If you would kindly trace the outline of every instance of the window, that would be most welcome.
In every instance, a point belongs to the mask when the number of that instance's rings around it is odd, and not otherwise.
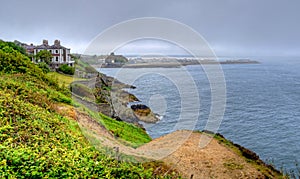
[[[56,50],[56,54],[58,54],[58,50]]]
[[[56,61],[58,62],[58,57],[56,57]]]
[[[49,50],[50,53],[52,53],[52,50]]]

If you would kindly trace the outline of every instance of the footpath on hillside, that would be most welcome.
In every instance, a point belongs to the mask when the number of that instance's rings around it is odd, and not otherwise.
[[[258,164],[242,156],[238,152],[216,139],[212,139],[210,143],[206,147],[202,148],[199,147],[199,143],[201,135],[208,135],[202,133],[185,130],[180,130],[153,140],[152,141],[137,148],[136,149],[126,145],[91,117],[83,112],[76,111],[76,119],[91,143],[98,149],[105,149],[116,150],[120,153],[138,158],[143,158],[147,160],[159,160],[164,162],[171,167],[171,169],[177,170],[184,178],[269,178],[279,178],[281,174],[269,168],[264,163]]]

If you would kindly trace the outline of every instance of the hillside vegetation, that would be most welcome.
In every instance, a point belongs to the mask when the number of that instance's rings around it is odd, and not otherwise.
[[[13,47],[6,42],[0,41],[0,178],[171,178],[171,176],[155,172],[158,165],[154,164],[146,165],[118,161],[106,155],[105,151],[97,150],[88,142],[81,132],[76,120],[76,116],[74,110],[62,115],[59,109],[63,106],[70,106],[74,103],[68,90],[50,75],[46,75],[40,68],[31,62],[27,56],[21,53],[23,51]],[[111,119],[103,117],[106,121]]]

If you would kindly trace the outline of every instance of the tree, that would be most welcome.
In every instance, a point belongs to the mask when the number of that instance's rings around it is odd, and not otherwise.
[[[40,61],[47,63],[45,64],[49,65],[53,56],[52,56],[51,52],[50,52],[46,50],[43,50],[39,51],[36,55],[36,59],[38,60],[42,60]]]

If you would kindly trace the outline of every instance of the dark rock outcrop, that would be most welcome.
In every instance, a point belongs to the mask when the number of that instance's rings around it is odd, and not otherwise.
[[[128,85],[121,82],[113,78],[100,73],[99,73],[96,79],[95,84],[95,94],[96,102],[99,103],[99,111],[104,114],[117,119],[134,124],[138,124],[138,121],[151,122],[155,122],[159,119],[151,112],[150,108],[146,107],[148,111],[146,115],[139,115],[143,112],[136,113],[132,108],[128,108],[127,106],[129,102],[135,102],[139,101],[135,96],[128,92],[122,89],[127,88],[135,88],[134,86]]]
[[[141,121],[149,123],[153,123],[158,121],[159,119],[151,110],[148,106],[141,104],[134,104],[136,105],[132,105],[131,108],[133,110],[135,114]]]
[[[98,73],[97,77],[86,80],[73,82],[71,85],[73,94],[80,102],[93,110],[98,109],[96,110],[100,112],[115,119],[127,122],[132,123],[140,127],[143,126],[137,122],[142,121],[150,123],[157,122],[159,119],[153,113],[150,108],[144,105],[133,105],[130,109],[128,106],[128,102],[139,102],[138,98],[137,98],[132,94],[124,90],[126,88],[136,88],[131,85],[125,84],[111,77],[105,75],[101,73]]]

